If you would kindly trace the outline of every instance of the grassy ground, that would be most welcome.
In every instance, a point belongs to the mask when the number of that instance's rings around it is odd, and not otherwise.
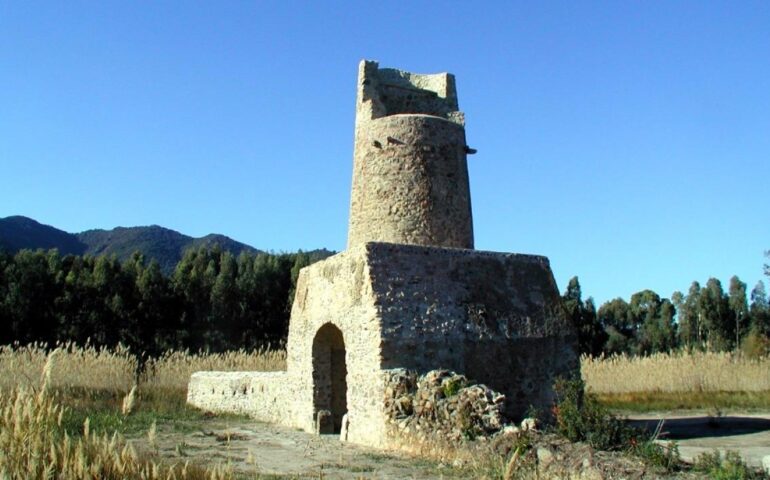
[[[178,389],[148,389],[140,387],[137,391],[134,407],[129,415],[123,415],[122,408],[125,397],[123,393],[109,390],[91,390],[83,388],[59,388],[52,393],[60,404],[65,407],[62,423],[64,430],[72,435],[79,435],[83,430],[84,421],[88,418],[91,431],[98,433],[108,433],[117,432],[123,435],[131,435],[147,432],[153,424],[166,425],[177,430],[185,430],[194,429],[193,423],[205,419],[204,413],[186,404],[186,392]]]

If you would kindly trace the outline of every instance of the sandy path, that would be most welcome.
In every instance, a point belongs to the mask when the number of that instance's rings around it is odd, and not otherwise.
[[[170,462],[213,463],[229,464],[235,470],[250,476],[259,473],[303,478],[350,479],[428,479],[453,477],[453,469],[439,464],[341,442],[333,435],[318,436],[278,426],[246,420],[224,420],[215,418],[198,424],[184,426],[185,432],[162,426],[158,427],[156,448],[150,447],[147,435],[129,439],[140,450],[156,450],[161,457]]]

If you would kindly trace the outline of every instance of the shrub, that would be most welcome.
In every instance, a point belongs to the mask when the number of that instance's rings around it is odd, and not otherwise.
[[[554,387],[557,395],[557,402],[554,411],[557,432],[571,441],[585,441],[595,448],[602,450],[617,450],[627,448],[631,440],[639,433],[626,425],[624,421],[611,414],[590,395],[585,394],[585,383],[580,379],[570,380],[558,379]]]
[[[613,415],[591,395],[585,393],[585,383],[580,379],[569,380],[558,379],[554,386],[557,397],[557,402],[553,410],[557,432],[572,442],[584,441],[594,448],[601,450],[624,450],[642,458],[648,463],[672,471],[678,469],[682,464],[676,444],[671,443],[666,448],[654,442],[658,432],[654,433],[651,438],[644,438],[644,432],[627,425],[624,420]]]
[[[448,379],[443,382],[442,388],[444,397],[451,397],[458,393],[460,390],[466,386],[466,382],[464,382],[462,377],[458,376],[457,377]]]
[[[704,453],[695,458],[694,469],[704,473],[711,479],[716,480],[743,480],[760,479],[764,476],[759,472],[752,469],[744,463],[742,459],[738,453],[734,451],[726,451],[723,457],[720,452],[715,450],[713,453]]]

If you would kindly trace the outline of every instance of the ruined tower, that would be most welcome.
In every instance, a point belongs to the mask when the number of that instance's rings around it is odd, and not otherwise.
[[[359,67],[348,249],[299,271],[287,342],[287,370],[280,372],[195,372],[188,387],[188,403],[210,410],[245,413],[258,419],[321,433],[339,432],[344,440],[376,446],[395,445],[394,419],[385,406],[396,390],[391,381],[405,370],[421,374],[439,368],[460,372],[504,394],[505,413],[512,419],[520,418],[531,407],[548,408],[554,400],[553,384],[555,377],[575,375],[579,368],[575,328],[565,316],[547,257],[474,250],[470,195],[466,155],[473,152],[466,144],[463,115],[458,109],[454,78],[451,74],[423,75],[378,67],[376,62],[363,61]]]
[[[376,62],[362,61],[359,67],[356,113],[353,176],[348,238],[348,247],[370,241],[473,249],[473,234],[470,196],[466,156],[469,150],[466,144],[463,113],[458,110],[454,76],[447,73],[428,75],[414,74],[394,69],[380,69]]]

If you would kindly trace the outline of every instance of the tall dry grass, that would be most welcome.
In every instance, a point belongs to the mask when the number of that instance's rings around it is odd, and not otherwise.
[[[42,368],[40,382],[34,390],[31,385],[17,386],[7,391],[0,392],[0,478],[7,479],[145,479],[149,480],[182,479],[223,479],[232,478],[232,472],[224,467],[216,466],[205,468],[188,464],[167,465],[138,455],[131,445],[116,434],[93,435],[89,430],[88,419],[83,426],[83,435],[76,438],[70,437],[62,428],[63,408],[49,392],[48,382],[55,377],[54,372],[60,351],[56,350],[48,357]]]
[[[133,384],[138,361],[124,348],[120,347],[114,350],[96,348],[92,346],[81,348],[69,343],[56,345],[56,360],[53,364],[49,379],[51,387],[67,387],[74,386],[97,390],[113,390],[127,392]],[[7,390],[23,386],[33,388],[38,385],[48,358],[49,350],[44,344],[35,343],[28,345],[10,345],[0,346],[0,389]]]
[[[55,361],[49,373],[49,387],[58,389],[79,388],[90,390],[102,390],[128,393],[138,381],[145,389],[185,390],[191,374],[196,371],[214,370],[229,371],[271,371],[285,369],[285,351],[279,350],[234,351],[218,354],[194,353],[183,351],[174,351],[147,362],[144,373],[137,379],[137,360],[128,350],[122,347],[111,349],[96,348],[92,346],[78,347],[71,343],[56,345]],[[38,385],[44,370],[50,349],[42,344],[0,346],[0,390],[8,391],[18,387],[34,387]]]
[[[213,354],[171,351],[156,359],[149,360],[142,375],[136,379],[137,362],[127,349],[121,347],[112,350],[90,347],[78,347],[70,343],[56,345],[55,361],[49,373],[49,388],[78,388],[128,393],[138,381],[144,390],[185,390],[191,374],[196,371],[273,371],[286,369],[286,353],[282,350],[235,351]],[[731,391],[751,392],[770,391],[770,357],[752,359],[731,353],[692,352],[686,353],[658,354],[646,357],[617,356],[593,358],[585,356],[581,358],[581,371],[587,386],[593,393],[604,394],[644,392],[688,392]],[[34,387],[40,384],[50,349],[41,344],[0,346],[0,390],[7,391],[19,386]]]
[[[645,357],[615,356],[607,358],[593,358],[585,356],[581,357],[581,373],[588,389],[595,394],[616,394],[646,392],[759,392],[770,391],[770,357],[752,359],[731,353],[695,352],[685,353],[657,354]]]
[[[150,388],[156,387],[161,388],[186,389],[192,373],[198,371],[273,371],[286,370],[286,352],[282,350],[263,349],[252,351],[240,350],[214,354],[200,353],[192,353],[185,351],[171,351],[156,359],[150,361],[147,365],[145,374],[141,380],[143,384]]]

